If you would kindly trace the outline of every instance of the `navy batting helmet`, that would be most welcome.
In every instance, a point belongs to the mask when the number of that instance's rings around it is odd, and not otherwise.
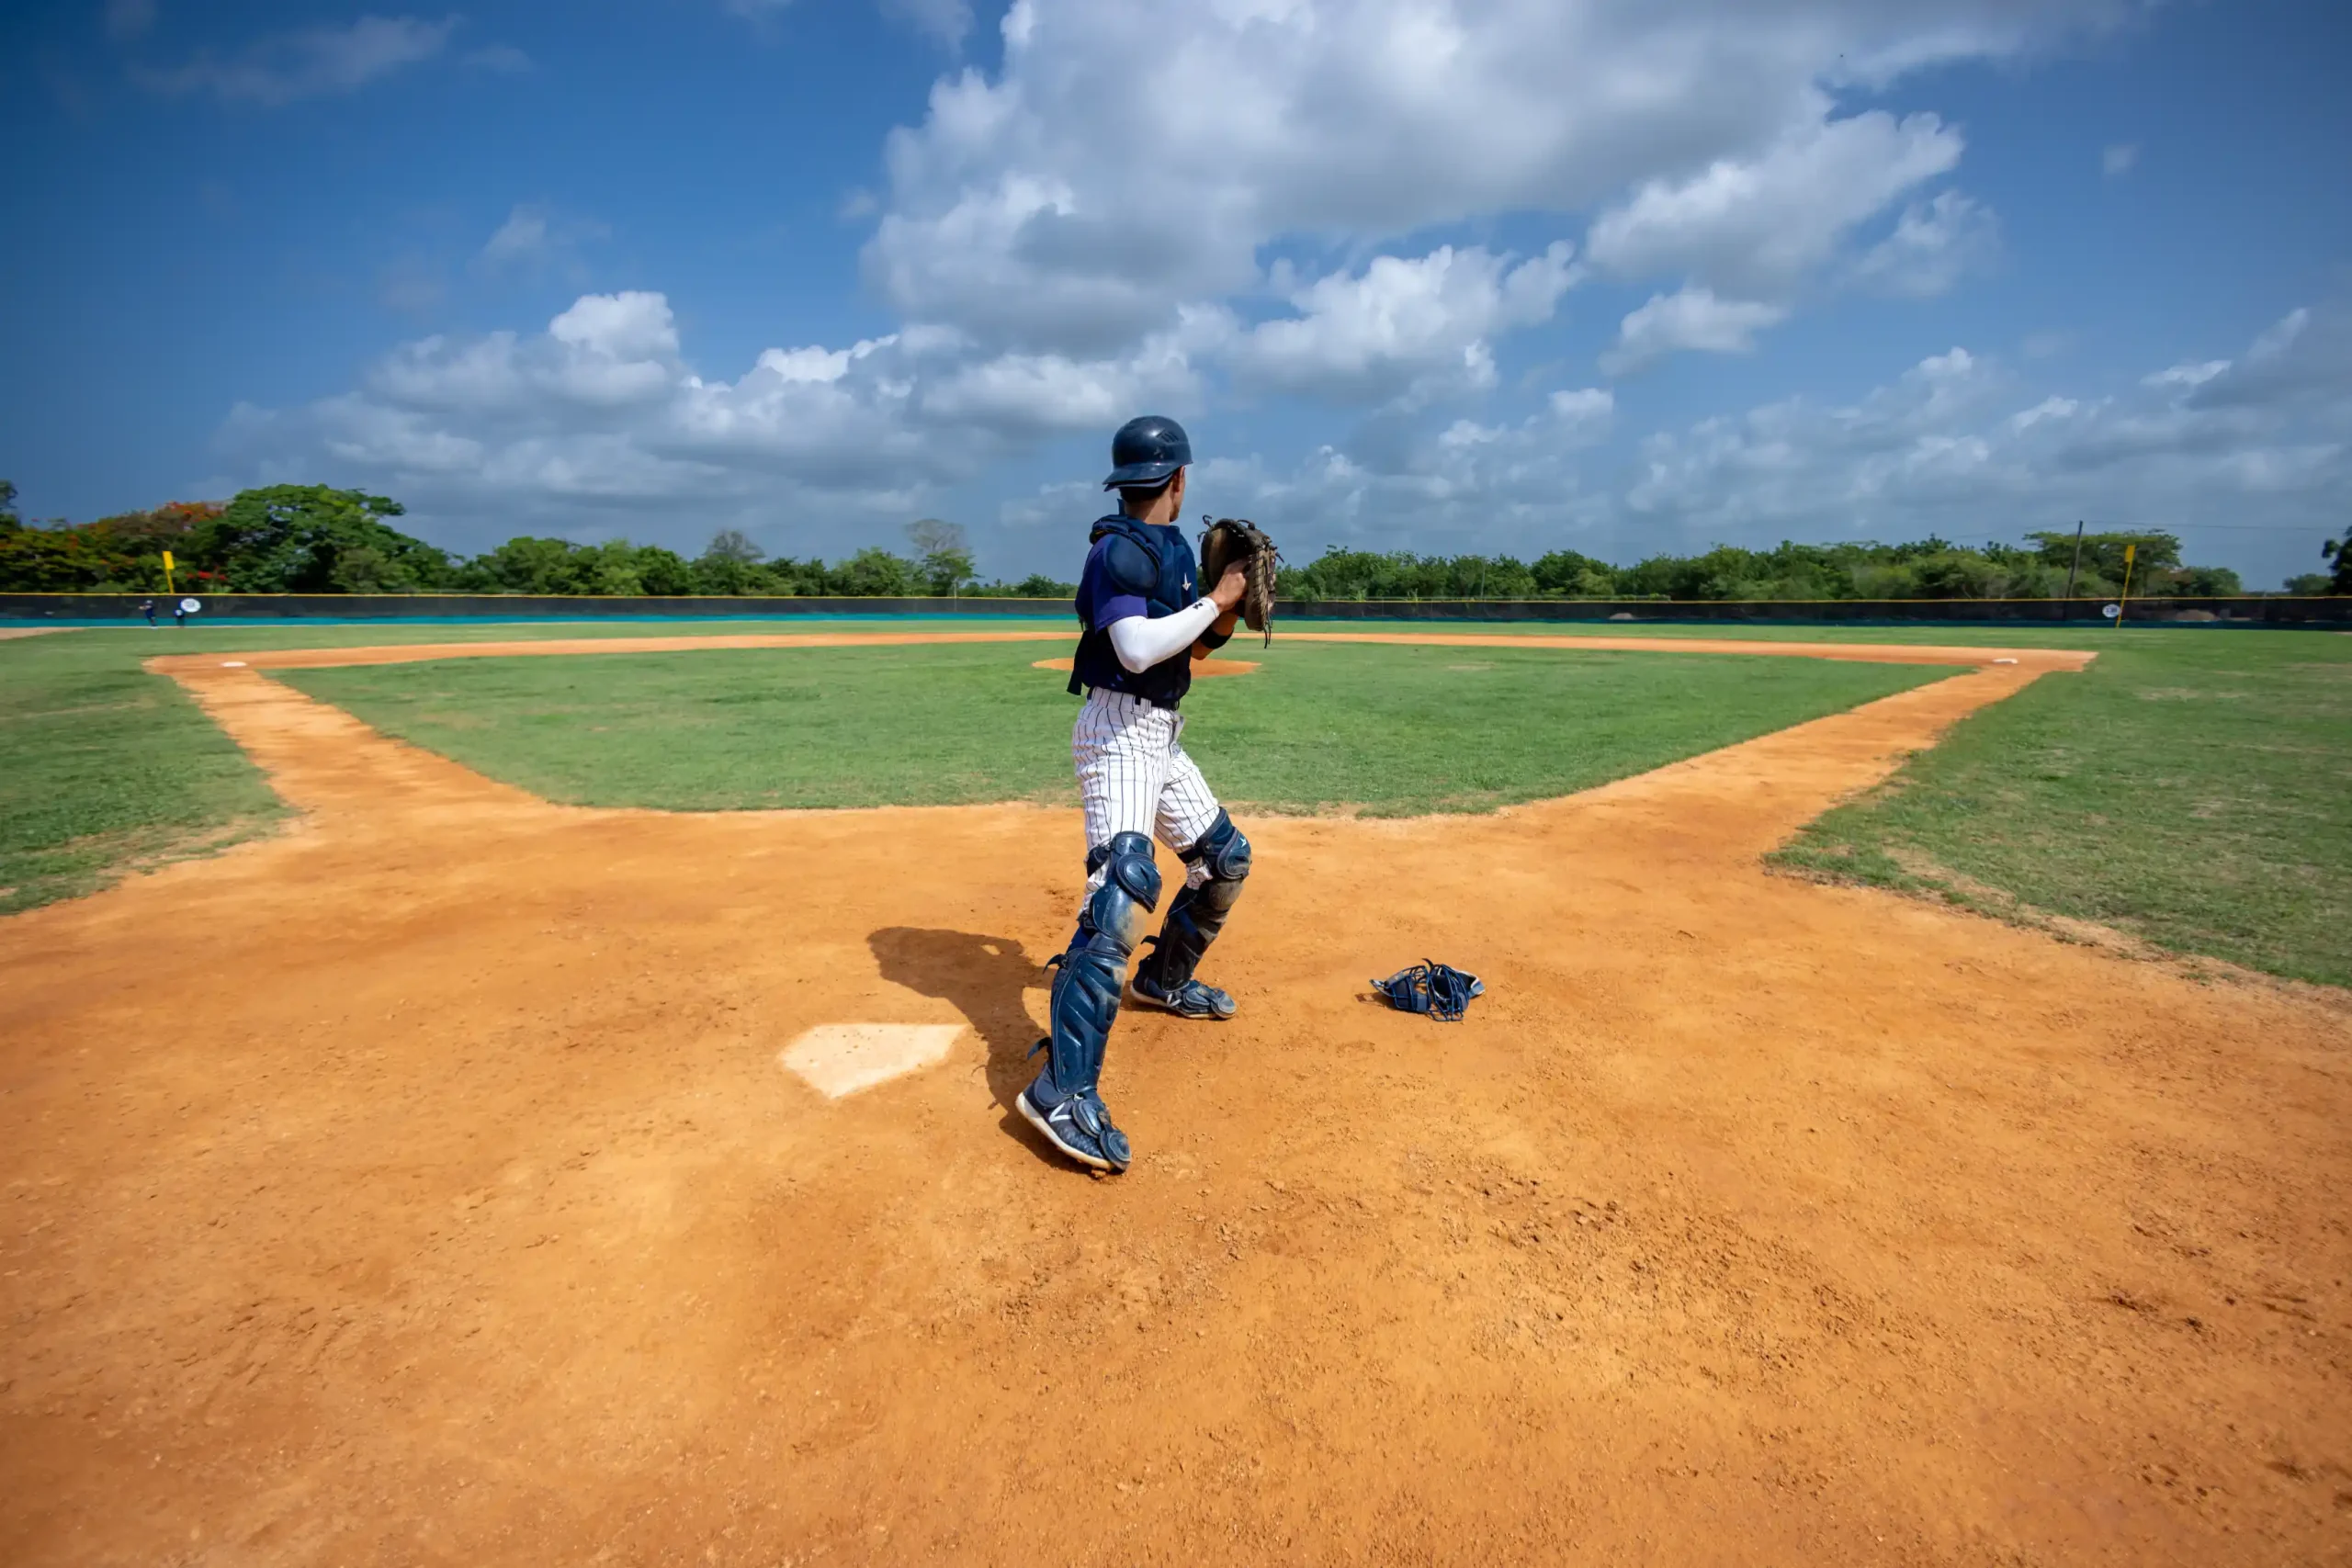
[[[1188,437],[1180,424],[1165,416],[1148,415],[1131,420],[1114,434],[1112,446],[1113,471],[1103,482],[1103,489],[1156,486],[1193,461]]]

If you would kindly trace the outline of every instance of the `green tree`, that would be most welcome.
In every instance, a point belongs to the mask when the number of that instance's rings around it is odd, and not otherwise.
[[[645,546],[637,550],[636,570],[645,593],[660,596],[690,594],[695,592],[692,569],[684,559],[674,552],[662,547]]]
[[[909,525],[906,531],[920,558],[914,572],[934,596],[952,595],[975,578],[974,561],[963,526],[934,518],[924,518]]]
[[[729,556],[707,553],[689,565],[690,586],[687,592],[707,595],[747,595],[776,592],[769,574],[754,563]]]
[[[2310,597],[2324,596],[2331,594],[2333,580],[2327,573],[2301,573],[2287,579],[2284,584],[2284,592],[2291,595]]]
[[[166,583],[161,558],[165,548],[177,552],[181,585],[209,589],[213,575],[198,568],[191,546],[198,527],[222,513],[220,504],[173,502],[148,512],[124,513],[77,525],[59,522],[49,526],[25,524],[16,513],[14,486],[6,486],[5,501],[0,501],[0,588],[21,592],[160,591]]]
[[[399,592],[413,585],[401,574],[397,564],[382,551],[368,544],[354,544],[339,551],[331,578],[336,590],[346,592],[367,594]]]
[[[87,591],[111,581],[125,581],[136,569],[136,562],[107,547],[101,538],[87,529],[20,526],[0,529],[0,591],[44,592]]]
[[[2085,572],[2093,572],[2111,584],[2122,581],[2125,570],[2124,550],[2128,547],[2136,547],[2131,571],[2135,594],[2143,579],[2181,568],[2180,543],[2177,536],[2163,532],[2103,532],[2084,534],[2081,538],[2081,562]],[[2039,544],[2041,559],[2063,572],[2074,558],[2076,537],[2073,533],[2036,531],[2025,536]]]
[[[2337,595],[2352,595],[2352,527],[2348,527],[2343,537],[2324,543],[2322,552],[2323,558],[2332,563],[2333,570],[2327,592]]]
[[[701,560],[726,560],[749,565],[764,559],[765,551],[741,530],[727,527],[716,533],[706,548]]]
[[[689,587],[683,592],[708,595],[789,594],[792,591],[787,570],[796,564],[787,559],[777,564],[785,572],[761,567],[766,552],[741,531],[732,528],[718,530],[702,554],[688,568]]]
[[[2185,567],[2170,570],[2165,591],[2177,595],[2191,597],[2234,597],[2244,593],[2244,586],[2239,574],[2233,569],[2216,567]]]
[[[1997,566],[1977,552],[1952,547],[1909,564],[1919,596],[1933,599],[1981,599],[1997,596],[1996,585],[2005,580]]]
[[[646,592],[639,565],[637,549],[625,539],[614,539],[596,546],[582,547],[576,558],[581,567],[579,592],[596,596],[637,596]]]
[[[224,578],[224,586],[233,592],[319,593],[352,591],[346,581],[368,582],[368,592],[404,592],[445,585],[454,572],[447,553],[389,526],[382,519],[401,514],[404,508],[388,498],[319,485],[282,485],[243,491],[194,530],[190,547],[196,564]]]
[[[848,591],[837,582],[835,574],[828,570],[820,558],[811,558],[805,561],[785,556],[766,563],[765,571],[774,587],[763,591],[795,596],[818,596]]]
[[[1555,550],[1540,557],[1532,566],[1531,574],[1538,592],[1562,597],[1611,597],[1616,592],[1616,569],[1607,563],[1572,550]]]
[[[565,594],[584,592],[582,569],[576,558],[582,554],[581,547],[565,539],[518,536],[467,563],[461,574],[467,585],[478,591],[520,594]]]
[[[916,583],[918,573],[915,564],[876,546],[861,550],[829,575],[828,590],[850,596],[899,597],[910,595]]]

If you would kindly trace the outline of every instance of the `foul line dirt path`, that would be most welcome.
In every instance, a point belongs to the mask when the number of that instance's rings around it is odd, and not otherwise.
[[[175,671],[307,814],[295,832],[0,923],[1,1559],[12,1563],[773,1562],[2257,1562],[2341,1559],[2352,1384],[2352,1247],[2339,1197],[2352,1179],[2352,1026],[2322,1005],[2180,976],[1917,904],[1762,875],[1756,852],[2039,670],[1994,665],[1590,793],[1475,818],[1252,821],[1258,869],[1210,967],[1244,1010],[1226,1027],[1124,1018],[1104,1085],[1140,1155],[1127,1178],[1095,1182],[1043,1156],[1011,1115],[1082,873],[1076,814],[1021,807],[686,815],[548,807],[213,658]],[[956,1025],[965,1032],[944,1066],[829,1102],[777,1066],[801,1031],[837,1022]],[[1364,979],[1426,954],[1479,972],[1490,993],[1451,1027],[1373,1006]]]

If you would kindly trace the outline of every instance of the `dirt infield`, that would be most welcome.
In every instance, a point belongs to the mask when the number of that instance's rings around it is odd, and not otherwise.
[[[1252,822],[1258,870],[1210,968],[1244,1009],[1229,1026],[1123,1020],[1104,1087],[1140,1155],[1127,1178],[1097,1181],[1047,1159],[1010,1114],[1080,877],[1076,815],[1021,807],[688,815],[551,807],[391,740],[258,674],[300,656],[226,653],[172,667],[305,815],[288,835],[0,922],[0,1560],[11,1563],[702,1562],[2263,1563],[2346,1561],[2351,1507],[2351,1014],[2280,990],[2212,985],[1911,902],[1762,875],[1757,855],[1965,713],[2072,656],[2030,654],[1577,796],[1481,818]],[[958,1026],[944,1064],[831,1100],[778,1064],[808,1030],[860,1023]],[[1365,980],[1426,954],[1478,971],[1490,991],[1456,1027],[1373,1006]]]

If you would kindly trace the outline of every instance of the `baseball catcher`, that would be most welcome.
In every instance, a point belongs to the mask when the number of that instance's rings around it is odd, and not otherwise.
[[[1131,1153],[1098,1090],[1109,1034],[1123,999],[1193,1020],[1225,1021],[1236,1015],[1234,998],[1194,976],[1203,957],[1224,926],[1251,866],[1250,848],[1180,744],[1193,660],[1227,643],[1258,581],[1263,593],[1250,625],[1261,630],[1272,604],[1273,547],[1252,524],[1224,522],[1208,530],[1210,592],[1198,593],[1193,547],[1179,526],[1192,449],[1175,421],[1146,415],[1116,433],[1106,489],[1120,491],[1121,509],[1094,522],[1075,605],[1081,630],[1069,691],[1086,697],[1073,728],[1072,749],[1083,808],[1089,877],[1071,942],[1055,963],[1046,1066],[1017,1099],[1018,1111],[1061,1153],[1093,1170],[1125,1171]],[[1127,971],[1162,889],[1151,841],[1156,835],[1187,867],[1148,955]]]

